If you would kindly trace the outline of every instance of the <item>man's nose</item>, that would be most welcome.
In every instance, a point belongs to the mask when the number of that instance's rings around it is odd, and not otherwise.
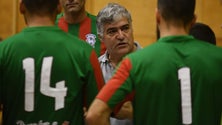
[[[117,33],[117,38],[120,39],[124,39],[124,33],[120,28]]]

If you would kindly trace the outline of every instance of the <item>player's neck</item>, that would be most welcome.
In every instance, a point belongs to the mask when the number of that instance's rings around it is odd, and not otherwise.
[[[51,18],[47,16],[42,17],[34,16],[36,17],[27,18],[26,23],[27,21],[27,25],[28,27],[43,26],[54,26],[55,25],[54,21],[55,23],[54,19]]]
[[[118,64],[123,58],[126,54],[108,54],[108,60],[110,64],[111,65],[115,68]]]
[[[137,45],[136,47],[135,43],[132,49],[132,50],[127,53],[109,53],[109,50],[108,53],[108,57],[107,57],[110,64],[115,68],[118,64],[123,58],[123,57],[129,53],[133,52],[137,50]]]
[[[74,13],[64,13],[64,17],[67,22],[67,23],[72,24],[76,24],[82,22],[87,16],[87,14],[85,10],[83,11],[82,11]]]
[[[169,24],[163,23],[161,23],[163,24],[159,26],[160,31],[160,35],[161,37],[170,36],[176,36],[183,35],[187,35],[190,27],[188,26],[190,25],[185,26],[181,25],[182,26]]]
[[[160,33],[161,37],[169,36],[173,36],[186,35],[188,34],[186,30],[182,27],[181,28],[169,27],[171,28],[160,29]]]
[[[111,65],[115,68],[120,61],[122,60],[123,56],[115,54],[116,55],[108,55],[108,60],[110,64]]]

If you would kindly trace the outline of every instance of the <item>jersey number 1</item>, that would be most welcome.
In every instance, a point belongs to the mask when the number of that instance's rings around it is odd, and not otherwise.
[[[45,57],[43,60],[41,72],[40,87],[40,91],[43,95],[55,98],[55,110],[58,110],[64,107],[64,99],[67,93],[67,89],[65,86],[65,82],[64,80],[56,83],[56,87],[54,88],[50,87],[50,84],[51,70],[53,58],[51,57]],[[30,111],[28,112],[34,111],[34,95],[35,91],[34,87],[35,87],[34,83],[35,79],[34,59],[32,58],[27,58],[23,60],[23,68],[25,71],[25,111]]]
[[[178,76],[180,80],[181,92],[181,98],[182,114],[182,118],[183,124],[188,125],[186,124],[191,124],[192,122],[192,115],[191,98],[191,89],[190,85],[191,87],[190,74],[190,69],[188,67],[184,67],[178,70]]]

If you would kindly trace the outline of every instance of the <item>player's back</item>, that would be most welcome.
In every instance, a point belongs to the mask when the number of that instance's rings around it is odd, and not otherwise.
[[[82,109],[84,100],[83,99],[83,86],[89,86],[85,84],[89,81],[85,78],[89,77],[93,69],[89,61],[93,49],[86,43],[62,31],[56,27],[35,27],[24,29],[22,32],[4,41],[0,46],[1,86],[0,85],[1,93],[1,99],[4,106],[3,121],[5,125],[41,124],[60,125],[64,122],[67,122],[71,124],[76,124],[80,125],[83,124],[83,111]],[[92,100],[98,91],[92,87]],[[88,79],[93,83],[95,83],[95,79],[93,77]]]
[[[161,125],[165,124],[178,125],[182,125],[182,114],[189,119],[190,115],[192,118],[192,125],[197,125],[210,124],[219,125],[220,123],[222,99],[222,76],[221,78],[222,70],[222,49],[213,45],[196,40],[190,36],[177,36],[175,37],[168,37],[162,38],[156,43],[140,51],[129,56],[132,63],[132,68],[131,73],[132,76],[136,75],[133,80],[135,84],[135,110],[134,116],[136,117],[136,125],[145,124],[143,125],[150,124]],[[189,105],[191,102],[192,113],[189,113]],[[184,109],[186,113],[182,112],[182,106],[186,105]],[[184,95],[185,99],[181,99],[181,95]],[[189,91],[191,91],[191,95],[189,95]],[[189,84],[191,85],[189,90]],[[183,89],[181,90],[181,85]]]

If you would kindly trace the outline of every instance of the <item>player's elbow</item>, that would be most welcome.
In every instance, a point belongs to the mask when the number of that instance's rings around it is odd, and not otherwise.
[[[108,106],[107,104],[102,101],[98,99],[95,99],[95,100],[90,107],[87,113],[86,117],[85,121],[86,120],[87,125],[108,125],[109,121],[109,119],[111,111]]]
[[[88,125],[95,125],[96,121],[97,121],[101,114],[97,113],[96,113],[89,111],[86,116],[85,119],[85,120],[87,124]]]

